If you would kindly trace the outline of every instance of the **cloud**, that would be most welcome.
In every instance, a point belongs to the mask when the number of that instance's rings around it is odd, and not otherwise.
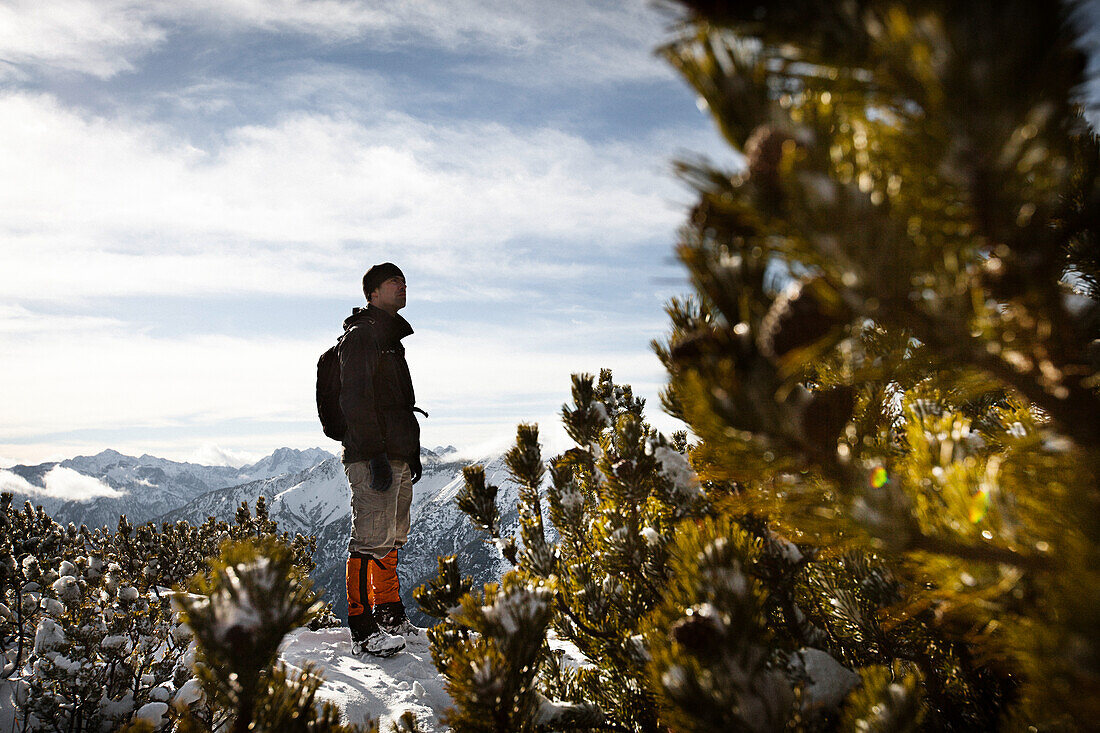
[[[7,491],[46,496],[65,501],[88,501],[95,498],[124,496],[126,492],[115,489],[105,484],[98,479],[61,466],[56,466],[43,476],[44,487],[35,486],[13,472],[0,470],[0,491]]]
[[[141,58],[161,48],[171,35],[179,33],[218,35],[224,43],[236,34],[259,33],[312,37],[327,43],[365,42],[376,48],[430,46],[457,52],[470,50],[509,57],[512,64],[492,63],[486,68],[514,74],[518,64],[540,62],[543,74],[526,78],[532,81],[565,74],[586,81],[645,78],[668,72],[646,55],[664,21],[641,0],[607,4],[570,0],[547,3],[524,0],[423,0],[416,2],[379,3],[372,0],[49,0],[10,0],[0,8],[0,57],[16,70],[27,69],[85,74],[103,79],[134,70]]]
[[[212,466],[227,466],[238,468],[255,462],[264,457],[264,453],[223,448],[217,445],[208,443],[203,445],[197,450],[190,454],[188,462]]]
[[[151,441],[178,434],[191,452],[209,443],[249,451],[266,450],[283,445],[311,445],[321,438],[313,403],[316,359],[329,344],[327,338],[273,338],[214,336],[160,337],[121,326],[76,331],[0,334],[0,383],[21,385],[0,401],[0,451],[23,457],[33,444],[72,442],[75,434],[130,434],[101,446],[121,449],[123,441],[139,453],[152,449]],[[633,344],[613,345],[613,327],[588,326],[555,333],[537,325],[498,326],[480,333],[473,324],[456,324],[455,329],[423,328],[406,342],[419,403],[433,415],[426,423],[426,440],[459,444],[553,409],[568,397],[570,373],[611,367],[620,381],[633,383],[640,394],[654,394],[665,379],[659,360]],[[245,458],[228,454],[230,463]]]
[[[0,96],[0,204],[7,213],[0,225],[0,289],[10,298],[30,300],[110,295],[243,293],[316,294],[362,267],[355,250],[399,249],[404,262],[452,283],[492,267],[499,283],[531,271],[546,277],[569,277],[572,264],[600,252],[617,252],[655,238],[668,240],[681,215],[672,202],[684,193],[662,168],[663,153],[643,144],[595,143],[551,128],[513,129],[493,122],[432,124],[393,112],[362,122],[325,114],[293,113],[268,126],[244,126],[229,130],[221,144],[195,149],[162,126],[77,114],[45,95],[10,93]],[[552,252],[510,253],[513,242],[555,241]]]
[[[579,92],[588,100],[600,84],[651,80],[670,72],[650,55],[664,22],[639,0],[595,4],[584,0],[419,0],[409,3],[337,0],[11,0],[0,5],[0,275],[0,384],[20,384],[0,401],[0,452],[45,460],[111,447],[187,459],[199,455],[228,463],[284,445],[305,447],[320,440],[313,412],[313,368],[326,339],[169,335],[174,330],[237,328],[236,304],[250,314],[276,299],[282,308],[307,298],[358,299],[362,268],[383,252],[410,273],[416,300],[458,305],[470,321],[465,329],[418,322],[414,377],[433,418],[424,425],[425,440],[464,445],[500,432],[500,426],[552,411],[567,396],[569,372],[611,366],[637,386],[660,382],[659,365],[644,349],[648,333],[631,346],[596,326],[560,332],[560,321],[530,319],[535,308],[587,288],[578,309],[589,314],[615,298],[638,298],[604,271],[618,261],[633,269],[669,249],[686,195],[666,171],[672,145],[693,146],[693,131],[665,130],[647,136],[600,113],[569,131],[607,125],[599,139],[555,128],[553,121],[510,124],[490,121],[479,92],[526,99],[548,88],[552,100]],[[413,60],[447,66],[443,80],[420,78],[420,68],[393,71]],[[622,307],[618,332],[650,328]],[[171,322],[170,310],[188,308],[185,328]],[[569,125],[579,112],[565,103],[560,116]],[[456,109],[475,116],[455,121]]]
[[[112,318],[96,316],[72,315],[53,315],[37,313],[19,305],[0,305],[0,336],[49,332],[60,333],[125,327],[125,322]],[[4,459],[0,458],[0,464]]]
[[[123,496],[126,492],[108,486],[95,477],[87,476],[76,471],[62,466],[56,466],[43,477],[47,494],[65,500],[86,501],[100,497],[116,497]]]
[[[143,3],[132,0],[54,0],[44,3],[39,0],[10,0],[0,6],[0,58],[9,72],[21,66],[41,67],[76,72],[106,79],[123,71],[133,70],[133,60],[162,42],[166,36],[165,28],[153,22],[147,9],[143,9]]]
[[[42,492],[44,488],[33,485],[21,476],[10,471],[4,470],[0,470],[0,492],[8,492],[20,494],[33,494]]]
[[[0,404],[0,439],[81,430],[129,427],[166,428],[214,424],[221,420],[246,420],[260,422],[299,420],[309,413],[316,358],[325,346],[318,342],[277,339],[249,339],[220,336],[196,336],[178,339],[159,338],[124,331],[106,330],[64,334],[46,333],[1,341],[0,374],[4,383],[22,385]]]

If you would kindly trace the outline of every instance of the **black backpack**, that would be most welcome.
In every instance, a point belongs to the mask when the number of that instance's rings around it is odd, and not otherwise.
[[[324,434],[333,440],[342,441],[347,429],[346,422],[340,407],[341,375],[338,350],[340,341],[321,354],[317,364],[316,398],[318,413]]]

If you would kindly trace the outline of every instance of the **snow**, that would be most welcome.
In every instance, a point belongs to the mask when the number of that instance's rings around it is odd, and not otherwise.
[[[703,494],[698,477],[684,455],[667,446],[659,446],[652,452],[661,465],[661,471],[672,483],[677,493],[687,499],[699,498]]]
[[[70,575],[64,575],[56,580],[51,586],[58,599],[65,602],[75,602],[79,600],[81,595],[79,584],[75,578]]]
[[[859,675],[843,666],[829,654],[821,650],[807,647],[797,651],[790,657],[789,666],[792,671],[806,680],[802,705],[804,711],[827,710],[836,708],[849,692],[860,683]]]
[[[559,492],[558,498],[563,509],[567,512],[575,512],[583,505],[584,497],[582,493],[576,489],[576,484],[569,482]]]
[[[316,630],[299,629],[286,636],[280,648],[281,659],[291,671],[299,671],[308,663],[312,663],[325,679],[317,694],[318,701],[331,701],[343,710],[345,720],[350,723],[362,723],[369,718],[380,717],[381,730],[387,730],[406,710],[413,711],[422,732],[429,733],[448,730],[440,721],[443,712],[453,703],[444,688],[444,681],[432,662],[427,638],[424,634],[406,636],[406,648],[391,658],[360,657],[351,654],[351,632],[345,627]]]
[[[444,678],[437,672],[432,661],[428,641],[425,634],[406,636],[406,648],[394,656],[386,659],[351,655],[351,633],[345,626],[314,631],[303,628],[293,631],[285,637],[280,647],[280,660],[292,672],[299,672],[309,663],[325,678],[317,694],[318,702],[329,701],[341,708],[346,722],[363,724],[367,719],[380,718],[381,730],[389,730],[394,722],[407,711],[414,713],[422,733],[441,733],[450,729],[440,721],[444,713],[453,703],[444,688]],[[158,688],[151,696],[155,700],[139,708],[134,716],[159,726],[170,705],[189,705],[203,698],[201,683],[193,677],[174,692],[166,688]],[[65,641],[60,626],[47,618],[39,625],[39,647],[56,667],[70,671],[75,662],[47,649]],[[13,697],[16,691],[11,680],[0,680],[0,729],[7,730],[12,723]],[[133,700],[129,695],[125,700],[113,703],[110,711],[123,719],[133,710]],[[574,660],[580,661],[579,652],[563,641],[561,645]]]
[[[65,636],[63,631],[59,625],[52,619],[47,617],[42,619],[37,627],[34,644],[34,653],[42,655],[55,648],[62,646],[65,642]]]
[[[157,702],[167,702],[172,696],[172,691],[164,686],[159,686],[150,690],[149,695],[150,699]]]
[[[516,633],[527,620],[536,616],[550,603],[551,594],[546,588],[537,588],[531,591],[516,591],[495,599],[491,605],[483,606],[481,610],[487,619],[500,623],[505,632],[510,635]]]
[[[601,402],[597,401],[593,401],[589,407],[590,411],[595,413],[605,425],[611,425],[612,422],[605,405]]]
[[[539,694],[539,709],[535,717],[534,724],[544,726],[556,720],[560,719],[560,716],[579,707],[578,705],[574,704],[553,701]]]
[[[561,652],[560,660],[563,666],[575,670],[595,666],[571,641],[559,638],[553,627],[547,629],[547,643],[552,652]]]
[[[802,561],[803,555],[796,545],[789,540],[781,536],[773,534],[770,539],[778,548],[785,561],[793,565]]]
[[[231,631],[236,629],[248,632],[259,627],[263,623],[262,616],[255,603],[263,603],[262,599],[253,599],[248,590],[241,581],[236,568],[230,567],[224,571],[229,588],[223,589],[212,595],[209,601],[213,609],[217,625],[216,638],[227,639]],[[274,571],[268,558],[262,557],[257,560],[241,567],[241,573],[255,576],[261,589],[266,586],[274,576]]]
[[[110,635],[105,637],[104,637],[100,643],[100,647],[103,649],[110,650],[122,649],[126,646],[129,640],[126,636],[118,635]]]
[[[174,705],[179,705],[188,706],[203,698],[201,682],[196,678],[191,678],[177,691],[172,701]]]
[[[142,706],[134,715],[135,719],[148,721],[155,727],[159,727],[164,721],[164,717],[168,710],[168,705],[163,702],[151,702]]]

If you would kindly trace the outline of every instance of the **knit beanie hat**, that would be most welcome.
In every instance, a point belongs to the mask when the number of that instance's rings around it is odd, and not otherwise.
[[[397,266],[389,262],[374,265],[366,272],[363,278],[363,289],[365,296],[369,299],[371,293],[387,280],[393,277],[404,277],[403,273]]]

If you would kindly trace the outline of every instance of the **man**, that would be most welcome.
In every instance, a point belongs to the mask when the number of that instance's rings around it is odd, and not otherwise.
[[[352,524],[346,575],[349,622],[355,652],[390,657],[406,645],[401,635],[419,632],[408,620],[400,597],[397,571],[398,549],[405,543],[409,529],[412,486],[421,476],[419,427],[415,414],[415,396],[401,340],[414,331],[398,311],[406,305],[406,281],[399,267],[388,262],[371,267],[363,277],[363,289],[369,306],[355,309],[344,323],[345,333],[338,348],[341,376],[340,407],[347,425],[342,459],[351,490]]]

